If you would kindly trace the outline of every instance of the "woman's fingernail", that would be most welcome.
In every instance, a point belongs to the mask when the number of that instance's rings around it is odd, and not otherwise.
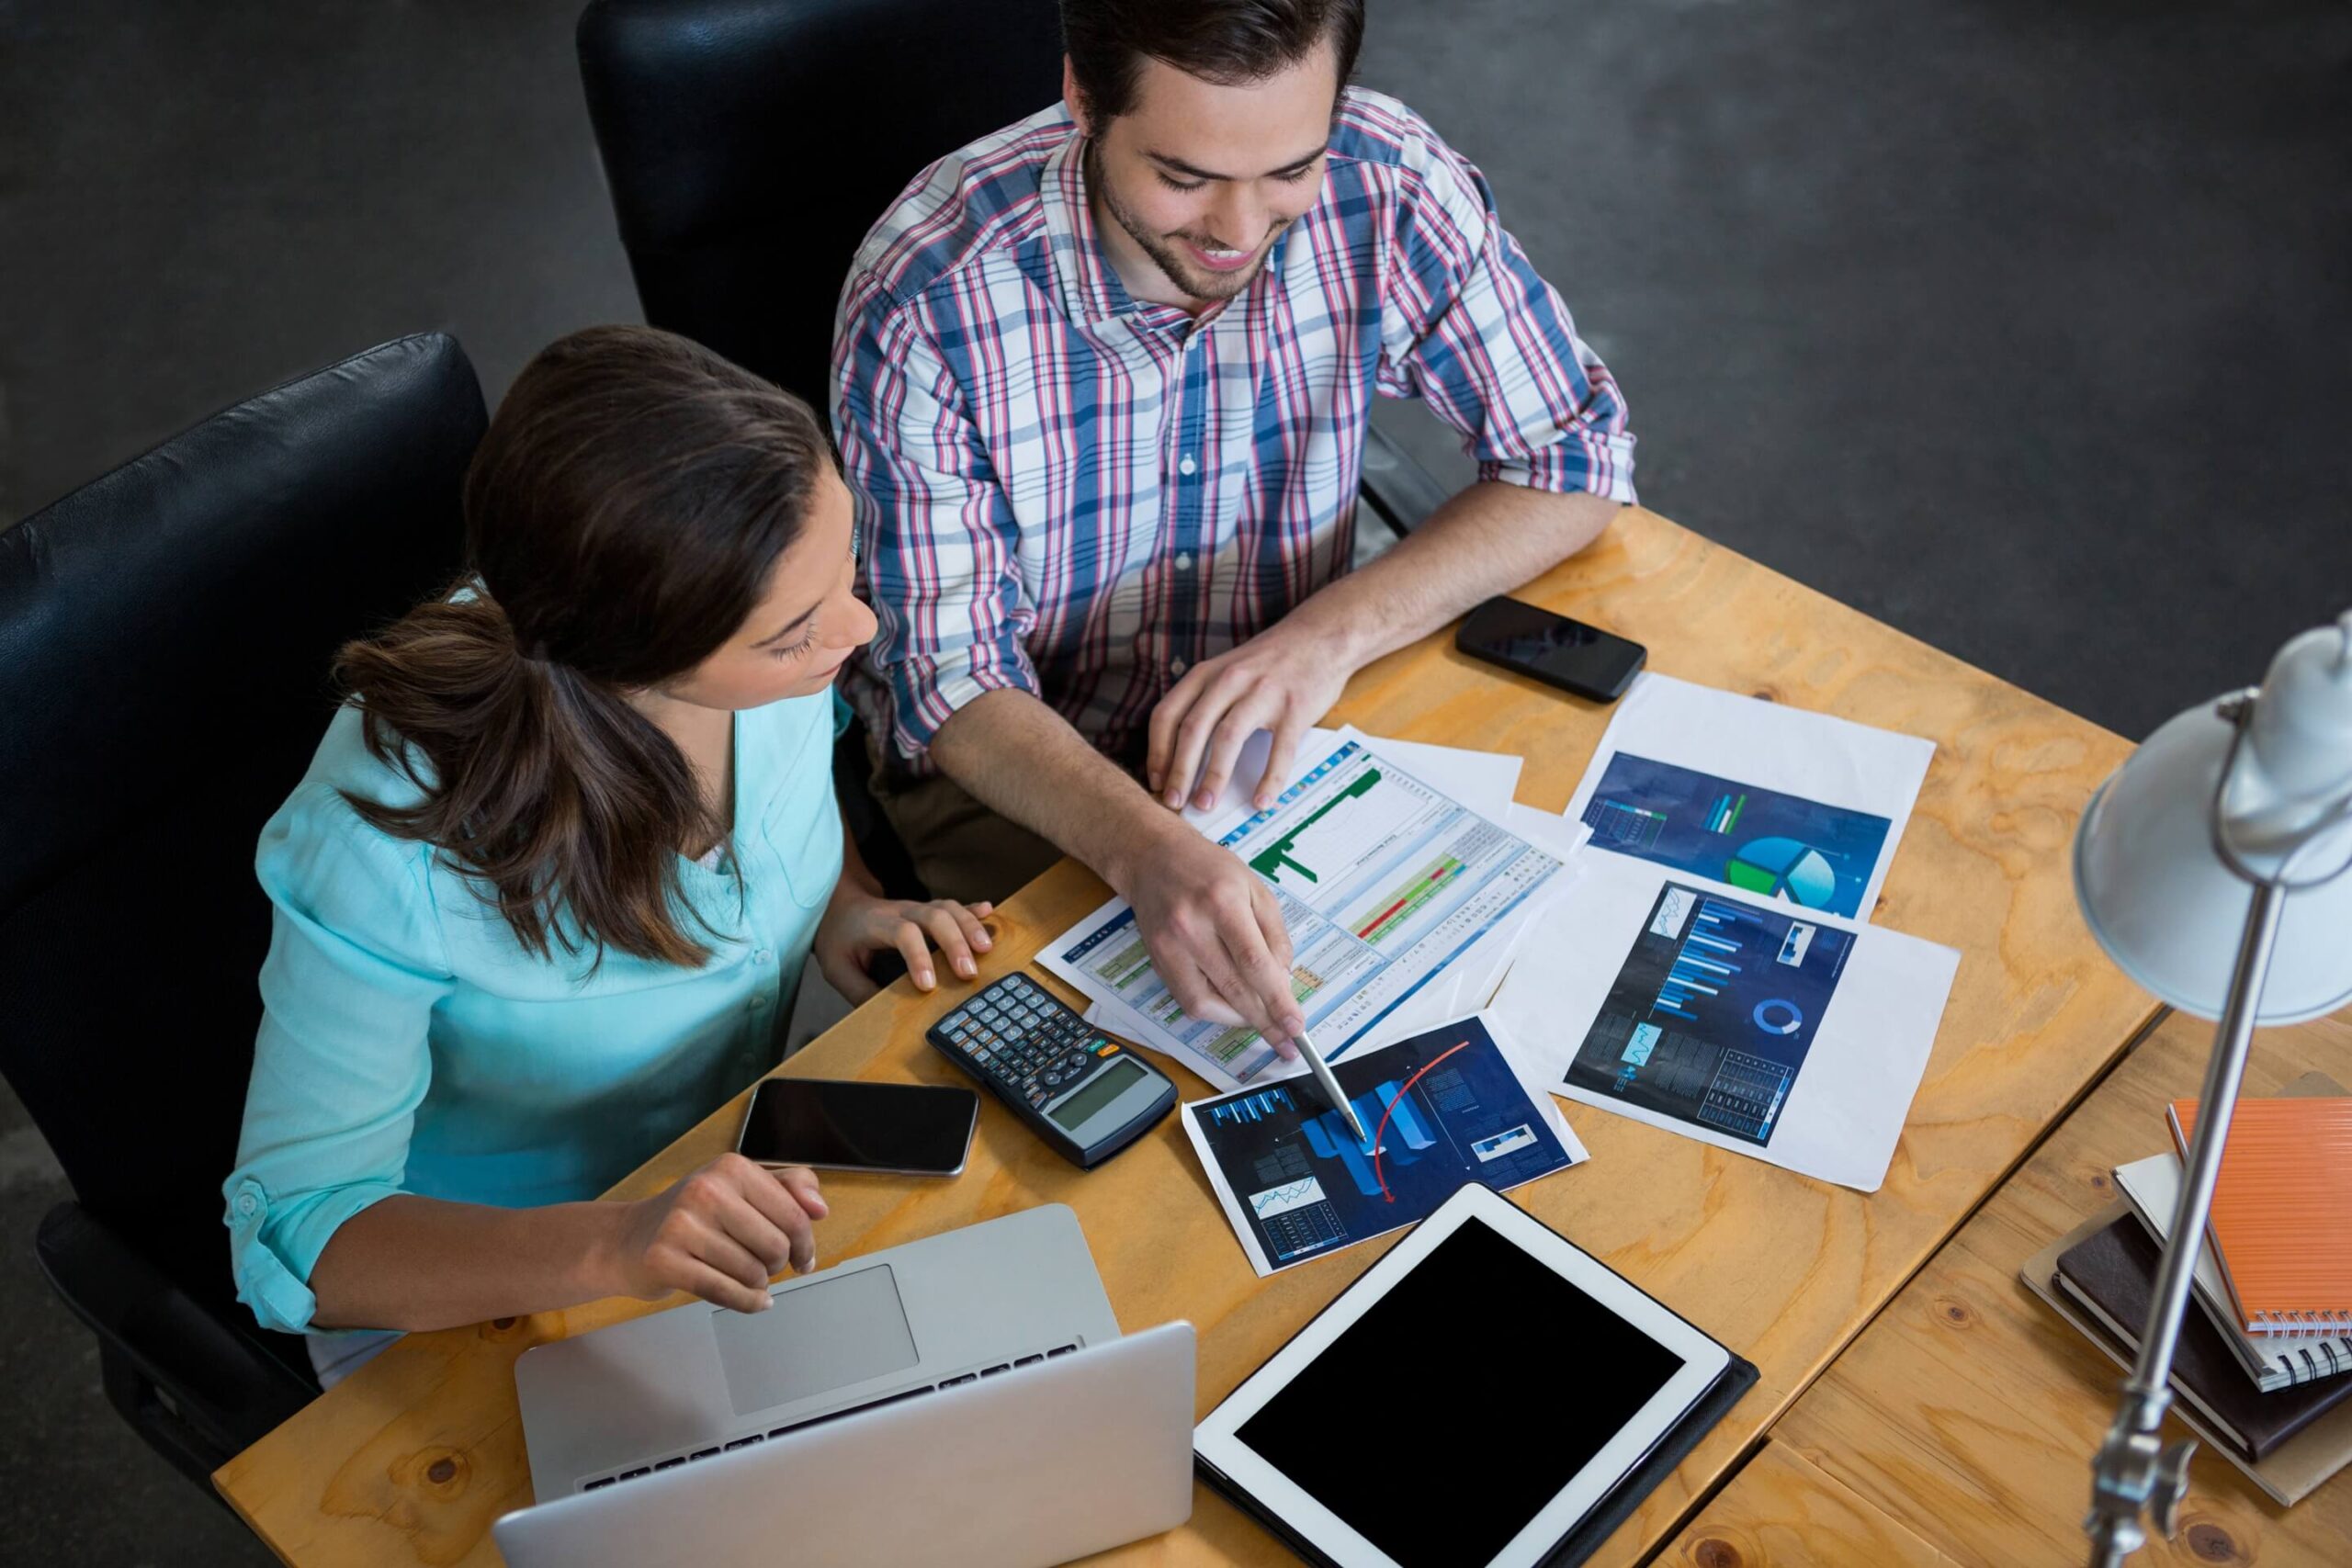
[[[960,975],[970,976],[975,973],[975,966],[972,961],[967,958],[960,957],[956,960],[956,968]]]
[[[1257,809],[1261,810],[1270,809],[1274,803],[1271,795],[1261,794],[1255,797],[1254,805]]]
[[[989,951],[992,946],[992,941],[984,931],[974,938],[974,946],[984,952]]]
[[[1210,808],[1216,803],[1215,795],[1204,789],[1194,796],[1194,807],[1203,809]]]
[[[918,987],[928,989],[934,982],[933,972],[927,968],[914,970],[914,977]]]

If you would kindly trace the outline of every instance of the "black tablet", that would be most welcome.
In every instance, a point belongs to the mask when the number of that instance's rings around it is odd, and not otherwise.
[[[1656,1450],[1720,1380],[1734,1359],[1724,1347],[1487,1188],[1467,1185],[1400,1242],[1195,1427],[1195,1456],[1207,1477],[1271,1523],[1310,1559],[1345,1568],[1535,1568]]]

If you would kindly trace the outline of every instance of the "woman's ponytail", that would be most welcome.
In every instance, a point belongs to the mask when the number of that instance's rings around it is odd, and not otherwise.
[[[526,366],[493,418],[467,475],[466,507],[471,571],[447,593],[420,605],[379,634],[345,645],[334,666],[338,685],[360,709],[369,751],[413,780],[422,797],[405,806],[346,796],[364,819],[388,834],[430,842],[473,881],[533,955],[605,950],[694,967],[710,953],[681,925],[681,847],[723,838],[683,752],[629,698],[694,669],[745,622],[798,525],[817,477],[831,461],[823,434],[805,404],[691,343],[650,328],[601,327],[563,338]]]
[[[406,807],[345,795],[363,820],[394,836],[442,845],[456,867],[475,880],[527,952],[541,958],[591,945],[691,967],[704,962],[709,950],[682,931],[674,916],[679,844],[720,837],[725,825],[710,823],[687,762],[671,740],[621,695],[534,650],[524,650],[497,604],[461,585],[448,599],[420,605],[379,635],[345,645],[334,666],[336,683],[360,707],[367,747],[381,762],[408,775],[423,797]]]

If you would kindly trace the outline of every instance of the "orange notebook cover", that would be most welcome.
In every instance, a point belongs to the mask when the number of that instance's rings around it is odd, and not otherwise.
[[[2341,1333],[2352,1328],[2352,1097],[2241,1100],[2232,1119],[2211,1212],[2210,1228],[2233,1308],[2247,1333],[2294,1337]],[[2166,1117],[2184,1161],[2195,1129],[2196,1100],[2172,1101]]]

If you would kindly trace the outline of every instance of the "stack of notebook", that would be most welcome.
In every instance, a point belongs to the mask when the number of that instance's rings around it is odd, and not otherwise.
[[[2352,1099],[2316,1074],[2290,1087],[2291,1098],[2240,1100],[2233,1121],[2204,1243],[2196,1260],[2192,1308],[2184,1320],[2171,1380],[2185,1417],[2282,1501],[2291,1501],[2352,1458]],[[2027,1281],[2121,1363],[2135,1354],[2180,1187],[2183,1155],[2195,1130],[2196,1102],[2178,1101],[2166,1113],[2177,1148],[2115,1169],[2126,1200],[2029,1264]]]

